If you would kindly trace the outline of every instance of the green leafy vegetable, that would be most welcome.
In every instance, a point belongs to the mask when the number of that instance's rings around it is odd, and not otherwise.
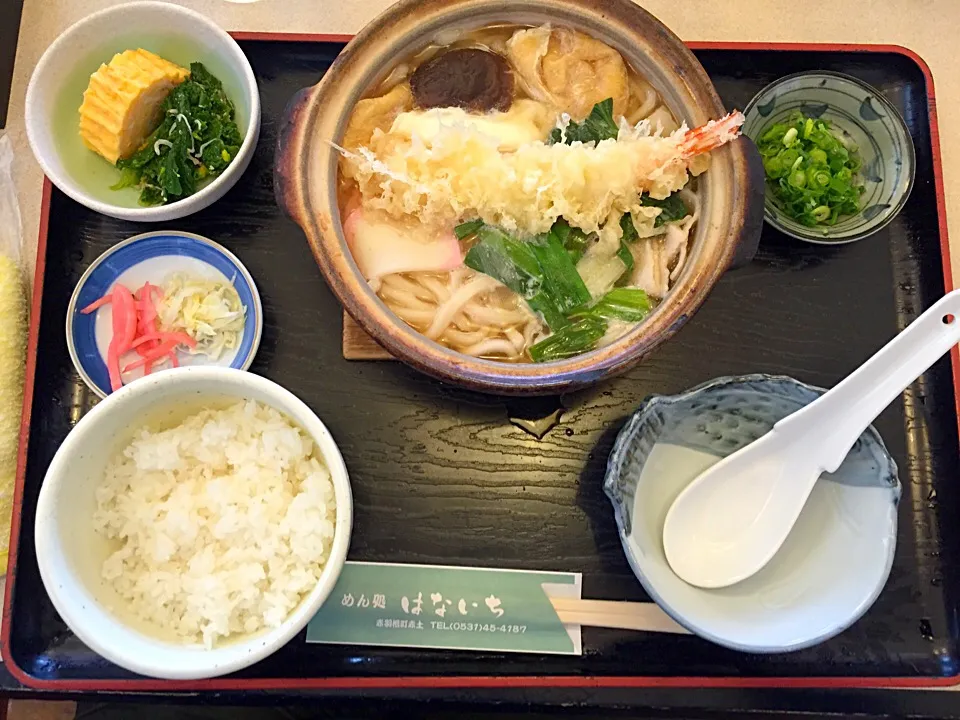
[[[689,215],[689,210],[678,193],[674,193],[662,200],[654,199],[645,193],[640,196],[640,204],[644,206],[661,208],[661,213],[654,219],[654,227],[660,227],[665,223],[678,221]],[[623,242],[632,243],[639,239],[639,235],[634,224],[630,213],[625,213],[620,220]]]
[[[518,240],[497,228],[485,225],[477,231],[479,241],[467,252],[465,264],[475,270],[493,277],[523,297],[534,312],[539,312],[552,330],[568,324],[566,315],[572,310],[590,300],[590,294],[579,275],[574,264],[560,239],[551,232],[526,242]]]
[[[483,220],[477,219],[458,224],[454,229],[454,233],[458,240],[462,240],[473,235],[475,235],[484,224]]]
[[[629,322],[638,322],[644,319],[651,311],[653,304],[649,297],[643,290],[632,288],[616,288],[610,291],[592,306],[576,311],[569,316],[570,323],[529,349],[530,356],[536,362],[547,362],[572,357],[594,349],[607,330],[610,320],[617,320]]]
[[[607,325],[606,321],[599,317],[589,316],[580,319],[558,330],[545,339],[529,347],[529,353],[534,362],[546,362],[568,358],[578,355],[593,349],[606,331]]]
[[[576,264],[584,254],[591,241],[591,237],[580,229],[569,225],[563,218],[559,218],[551,228],[550,233],[556,236],[571,257],[572,262]]]
[[[757,145],[763,159],[768,189],[773,203],[790,217],[807,226],[834,225],[840,217],[859,212],[860,199],[865,189],[858,175],[861,163],[856,145],[831,127],[830,123],[821,119],[807,118],[797,111],[785,122],[776,123],[762,133]]]
[[[529,241],[530,246],[540,265],[542,272],[542,291],[550,297],[552,303],[561,313],[566,314],[589,300],[591,296],[569,255],[560,240],[552,232]]]
[[[629,247],[622,238],[620,242],[620,247],[616,255],[624,265],[625,269],[623,273],[616,283],[618,285],[623,285],[628,282],[635,264],[634,259]]]
[[[477,232],[479,240],[467,253],[464,261],[467,266],[477,271],[493,277],[523,297],[528,298],[539,292],[541,283],[541,272],[536,258],[527,244],[513,238],[498,228],[484,225]]]
[[[613,319],[631,322],[637,322],[644,319],[651,311],[653,304],[646,292],[636,288],[614,288],[593,305],[587,308],[577,311],[570,316],[573,321],[587,317],[595,317],[609,320]]]
[[[130,157],[116,162],[122,176],[112,189],[138,186],[141,191],[139,201],[142,205],[155,205],[173,202],[193,194],[201,181],[220,174],[235,158],[242,141],[239,129],[234,119],[235,109],[219,81],[200,63],[191,63],[191,76],[172,90],[163,103],[163,119],[159,127],[149,136],[140,150]]]
[[[680,193],[673,193],[666,198],[661,200],[652,198],[645,193],[640,196],[640,204],[644,206],[661,208],[662,212],[655,218],[654,227],[660,227],[665,223],[677,221],[689,215],[689,211],[679,194]]]
[[[610,320],[638,322],[648,315],[654,304],[642,289],[616,287],[594,303],[571,255],[571,248],[588,242],[589,236],[559,219],[548,232],[523,242],[499,228],[483,224],[471,233],[476,235],[477,241],[466,254],[465,263],[468,267],[495,278],[525,299],[532,310],[541,314],[552,335],[530,347],[529,353],[534,362],[545,362],[574,356],[594,349],[607,330]],[[626,241],[621,241],[620,249],[613,261],[625,267],[624,277],[628,277],[635,262]]]
[[[549,144],[571,144],[578,141],[585,143],[617,138],[619,130],[618,126],[613,117],[613,98],[609,98],[595,104],[588,117],[579,123],[570,121],[565,129],[553,128],[549,138]]]
[[[157,205],[163,203],[163,196],[162,191],[158,186],[152,185],[145,185],[141,191],[140,202],[145,205]]]
[[[620,224],[622,232],[622,240],[627,243],[632,243],[639,239],[639,235],[632,220],[632,217],[630,213],[626,213],[621,216]]]

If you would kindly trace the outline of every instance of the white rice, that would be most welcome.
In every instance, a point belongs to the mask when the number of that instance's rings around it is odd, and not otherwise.
[[[103,563],[102,573],[135,616],[175,634],[185,642],[200,642],[210,649],[218,639],[280,625],[316,583],[327,560],[334,534],[335,496],[329,473],[312,439],[275,409],[249,400],[221,410],[205,410],[160,433],[143,429],[108,465],[104,482],[98,489],[94,529],[123,545]]]

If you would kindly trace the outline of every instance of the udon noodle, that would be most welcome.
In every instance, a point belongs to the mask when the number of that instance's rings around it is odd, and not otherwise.
[[[501,357],[508,360],[520,360],[528,347],[542,330],[541,322],[517,296],[492,278],[464,267],[447,273],[430,273],[418,272],[394,274],[383,278],[379,295],[399,317],[428,337],[467,354],[482,357]]]
[[[668,292],[682,272],[700,209],[695,176],[708,168],[708,151],[737,136],[742,119],[739,112],[691,132],[678,122],[651,85],[624,62],[618,51],[584,34],[563,28],[498,26],[443,39],[395,65],[380,84],[356,106],[341,144],[339,195],[345,234],[358,267],[384,303],[401,319],[431,339],[463,354],[511,362],[547,361],[570,357],[614,341],[637,325]]]

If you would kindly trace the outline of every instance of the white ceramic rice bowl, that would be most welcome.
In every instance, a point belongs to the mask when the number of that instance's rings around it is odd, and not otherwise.
[[[286,644],[302,630],[331,593],[345,562],[352,526],[352,494],[345,464],[329,431],[304,402],[274,382],[239,370],[215,367],[186,367],[155,374],[115,391],[83,417],[62,444],[49,467],[39,495],[35,528],[35,543],[40,574],[54,607],[76,636],[91,649],[117,665],[143,675],[167,679],[193,680],[228,674],[258,662]],[[123,612],[123,602],[101,576],[101,566],[112,550],[109,541],[94,531],[92,517],[96,507],[95,488],[103,480],[106,463],[147,417],[165,409],[222,398],[255,399],[282,412],[314,439],[330,472],[337,506],[334,539],[319,581],[279,627],[224,641],[210,650],[161,639],[146,626]]]

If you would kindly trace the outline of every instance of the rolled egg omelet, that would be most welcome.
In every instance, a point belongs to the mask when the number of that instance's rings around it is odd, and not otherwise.
[[[138,150],[149,135],[159,124],[162,103],[173,88],[190,76],[189,70],[170,62],[146,50],[138,49],[116,54],[109,63],[103,65],[91,76],[80,110],[80,136],[86,146],[114,164],[120,159],[128,157]]]

